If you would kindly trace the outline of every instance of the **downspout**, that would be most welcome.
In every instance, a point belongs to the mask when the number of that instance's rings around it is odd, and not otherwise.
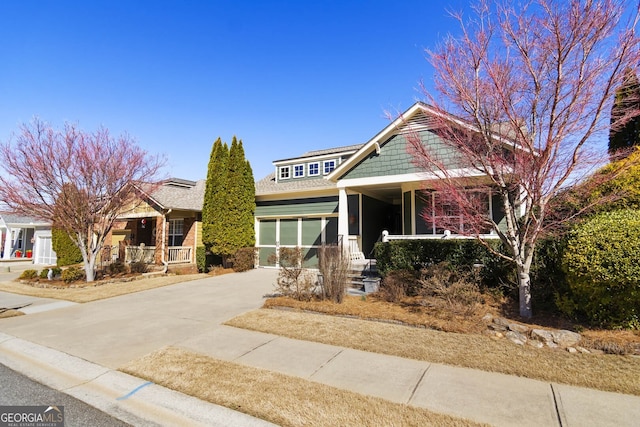
[[[162,242],[161,247],[162,251],[161,260],[162,264],[164,265],[163,274],[167,274],[168,270],[168,263],[165,259],[166,239],[166,234],[167,216],[172,212],[172,208],[169,208],[164,214],[163,220],[162,235]]]

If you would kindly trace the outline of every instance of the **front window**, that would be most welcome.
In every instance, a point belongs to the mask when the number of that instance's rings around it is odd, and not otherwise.
[[[183,233],[184,219],[169,219],[168,244],[170,246],[182,246],[183,240],[184,238]]]
[[[336,161],[334,160],[323,161],[323,171],[325,175],[330,173],[331,172],[335,169]]]
[[[315,176],[319,175],[319,163],[317,162],[313,163],[309,163],[308,168],[308,175],[311,176]]]
[[[282,179],[289,179],[290,177],[290,167],[288,166],[283,166],[279,168],[280,173],[279,174],[279,178]]]
[[[304,165],[295,165],[294,168],[294,176],[295,178],[304,177]]]

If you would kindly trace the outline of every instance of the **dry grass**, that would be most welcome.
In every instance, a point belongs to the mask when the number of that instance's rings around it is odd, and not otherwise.
[[[495,339],[479,334],[450,333],[423,328],[409,327],[402,325],[292,311],[262,309],[244,314],[228,321],[227,325],[299,339],[420,360],[472,368],[542,380],[640,396],[640,358],[631,356],[598,355],[590,354],[570,354],[566,352],[517,346],[504,339]]]
[[[93,301],[170,285],[182,282],[204,278],[209,276],[202,274],[194,274],[192,275],[179,275],[155,277],[135,280],[127,282],[103,283],[98,282],[73,284],[79,287],[70,287],[58,289],[50,288],[40,288],[18,282],[0,282],[0,291],[43,298],[49,298],[65,300],[80,303],[84,303]]]
[[[329,301],[313,301],[305,302],[281,297],[271,298],[265,301],[264,308],[287,307],[321,313],[356,317],[367,320],[379,320],[403,323],[407,325],[423,327],[449,332],[468,333],[478,333],[485,329],[481,319],[487,313],[496,314],[496,309],[488,304],[473,312],[449,310],[447,306],[424,305],[419,298],[404,298],[398,303],[387,302],[370,295],[364,300],[360,297],[346,296],[342,304],[335,304]]]
[[[283,426],[409,426],[475,426],[480,424],[459,418],[434,413],[424,409],[394,403],[378,398],[365,396],[295,377],[219,360],[173,347],[169,347],[134,361],[121,370],[125,372],[212,403],[228,407]]]
[[[10,310],[2,311],[0,313],[0,319],[4,318],[8,318],[12,317],[21,316],[26,314],[18,310],[12,309],[8,309]]]

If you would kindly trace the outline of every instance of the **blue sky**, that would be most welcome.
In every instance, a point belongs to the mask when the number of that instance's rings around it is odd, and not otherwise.
[[[400,112],[423,97],[418,89],[421,78],[428,84],[433,74],[423,52],[448,32],[457,30],[454,21],[447,16],[447,8],[459,9],[467,4],[466,0],[424,1],[158,1],[115,0],[97,1],[3,0],[0,4],[0,141],[5,141],[35,115],[59,128],[68,120],[89,131],[103,125],[116,134],[127,132],[147,151],[167,155],[166,175],[195,180],[205,178],[211,146],[217,136],[230,143],[233,134],[242,139],[257,180],[274,170],[271,161],[295,156],[311,150],[365,142],[389,123],[384,111]]]

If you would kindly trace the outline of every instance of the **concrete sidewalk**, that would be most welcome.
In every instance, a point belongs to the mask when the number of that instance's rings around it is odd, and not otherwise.
[[[220,359],[288,374],[359,393],[499,426],[638,426],[640,418],[640,397],[548,383],[534,380],[371,353],[238,329],[222,325],[224,321],[261,305],[263,295],[272,291],[276,273],[272,270],[258,270],[245,273],[220,276],[9,319],[0,320],[0,362],[54,388],[60,389],[134,425],[261,425],[262,421],[188,397],[116,371],[118,367],[158,349],[172,345]]]

